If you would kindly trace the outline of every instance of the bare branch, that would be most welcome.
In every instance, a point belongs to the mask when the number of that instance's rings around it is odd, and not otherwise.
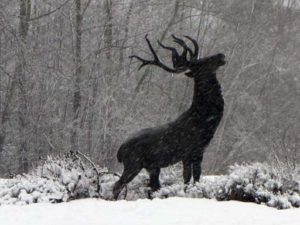
[[[59,10],[69,2],[71,0],[66,0],[64,3],[55,9],[49,12],[38,16],[33,18],[28,19],[28,22],[40,19],[41,18],[46,17],[54,13]]]

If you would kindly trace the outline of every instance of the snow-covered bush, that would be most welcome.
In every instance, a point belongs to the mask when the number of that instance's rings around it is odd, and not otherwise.
[[[76,199],[90,197],[99,197],[98,173],[104,173],[108,170],[92,167],[90,162],[85,162],[75,154],[68,154],[60,157],[53,157],[49,156],[46,161],[31,172],[30,174],[18,175],[12,179],[0,179],[0,204],[27,204],[41,202],[49,202],[56,203]]]
[[[235,200],[249,202],[255,202],[259,204],[263,203],[269,206],[280,209],[284,209],[292,207],[300,207],[300,171],[296,169],[292,173],[288,173],[284,170],[279,170],[270,166],[271,165],[260,163],[253,163],[255,164],[235,165],[230,167],[227,175],[206,177],[202,178],[199,183],[185,187],[180,182],[167,187],[162,187],[159,191],[155,193],[155,197],[174,196],[181,196],[195,198],[213,198],[221,201],[228,200]],[[181,191],[185,188],[185,192]]]
[[[68,196],[66,188],[57,181],[50,179],[42,178],[37,176],[29,175],[25,175],[23,176],[19,175],[13,179],[6,179],[0,180],[0,205],[5,204],[25,204],[45,202],[49,202],[56,203],[68,200]]]
[[[182,169],[180,164],[163,169],[160,175],[161,189],[152,194],[148,186],[149,182],[149,178],[147,172],[143,171],[130,182],[125,189],[121,192],[120,199],[134,200],[144,198],[165,198],[175,196],[193,198],[205,198],[216,199],[221,201],[228,200],[236,200],[240,201],[262,203],[279,209],[283,209],[293,207],[300,207],[300,171],[296,169],[292,172],[287,173],[284,169],[277,170],[269,165],[260,163],[236,165],[230,167],[227,175],[219,176],[204,176],[199,183],[191,184],[187,186],[183,184],[183,180],[181,175]],[[119,179],[117,174],[108,172],[108,170],[99,168],[95,165],[86,157],[79,157],[78,154],[70,154],[63,157],[48,157],[46,161],[29,174],[25,175],[18,175],[14,179],[4,180],[0,180],[0,204],[27,204],[41,202],[51,202],[56,203],[75,199],[91,197],[96,197],[108,200],[112,200],[112,190],[115,182]]]
[[[75,154],[68,154],[61,157],[48,157],[46,161],[31,172],[31,174],[39,177],[57,181],[58,182],[65,187],[66,190],[70,199],[75,199],[89,197],[98,197],[97,184],[97,173],[95,170],[97,169],[98,173],[100,172],[104,172],[107,170],[105,168],[101,170],[102,169],[92,167],[89,163],[85,161],[80,158]]]
[[[221,186],[223,187],[215,198],[222,200],[236,200],[250,202],[265,203],[269,206],[275,207],[280,209],[289,208],[292,206],[299,207],[299,199],[300,191],[299,187],[300,181],[300,173],[295,170],[294,174],[285,173],[266,164],[258,163],[247,165],[237,165],[231,166],[224,182]]]

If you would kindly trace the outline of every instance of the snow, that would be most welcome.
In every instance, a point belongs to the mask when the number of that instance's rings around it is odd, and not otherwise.
[[[65,203],[55,204],[43,203],[19,206],[15,205],[6,205],[0,206],[0,224],[7,225],[19,225],[23,224],[30,225],[126,225],[205,225],[300,225],[300,208],[295,208],[284,210],[280,210],[262,205],[232,201],[219,202],[214,200],[204,199],[192,199],[175,197],[175,198],[149,200],[145,199],[134,201],[108,201],[96,199],[90,199],[78,200]]]

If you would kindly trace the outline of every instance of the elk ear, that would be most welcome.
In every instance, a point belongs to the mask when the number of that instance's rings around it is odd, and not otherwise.
[[[186,76],[190,78],[194,78],[194,75],[192,71],[185,73]]]

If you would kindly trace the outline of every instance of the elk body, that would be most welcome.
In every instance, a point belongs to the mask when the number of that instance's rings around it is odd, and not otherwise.
[[[223,113],[224,103],[220,85],[216,77],[216,72],[219,67],[225,64],[225,56],[221,54],[198,59],[198,46],[195,40],[187,36],[184,36],[194,44],[194,50],[188,47],[186,43],[173,35],[174,42],[182,46],[184,51],[180,55],[175,48],[164,46],[162,43],[158,42],[161,47],[171,51],[172,55],[173,68],[168,67],[161,62],[146,35],[146,39],[147,43],[153,55],[154,60],[145,60],[138,56],[130,56],[142,62],[140,68],[147,65],[155,65],[171,73],[180,73],[188,71],[184,74],[194,80],[194,94],[192,103],[189,109],[180,116],[174,121],[159,127],[148,128],[141,131],[121,145],[117,155],[118,161],[123,163],[124,169],[122,176],[116,183],[113,190],[114,199],[117,199],[119,194],[125,185],[131,181],[144,167],[150,175],[150,186],[152,191],[157,191],[160,187],[159,178],[160,168],[169,166],[180,161],[183,163],[183,176],[185,184],[189,183],[192,176],[195,182],[199,181],[201,173],[201,163],[203,158],[203,154],[205,149],[213,137],[222,117]]]

